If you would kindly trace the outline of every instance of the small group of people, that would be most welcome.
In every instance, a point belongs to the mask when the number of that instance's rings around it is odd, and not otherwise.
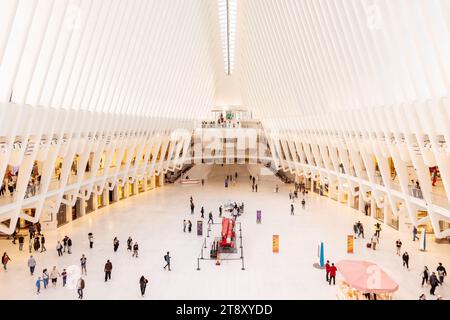
[[[139,247],[137,242],[134,242],[134,244],[130,235],[129,238],[127,240],[127,251],[132,251],[132,257],[138,257],[138,253]]]
[[[56,288],[58,278],[62,277],[62,286],[65,287],[67,283],[67,272],[65,268],[61,273],[60,273],[56,267],[54,265],[50,273],[48,272],[47,268],[44,268],[42,272],[42,276],[38,277],[35,283],[36,289],[36,294],[39,294],[41,290],[41,284],[42,282],[46,290],[49,285],[49,280],[51,280],[53,287]],[[31,255],[28,261],[28,265],[30,266],[30,272],[32,268],[33,272],[34,272],[34,266],[33,268],[29,265],[33,263],[35,267],[35,262],[33,257]],[[29,262],[32,261],[32,263]]]
[[[424,269],[421,274],[422,278],[422,287],[429,284],[430,286],[430,293],[431,295],[435,295],[435,291],[438,286],[444,284],[444,279],[447,275],[446,269],[445,268],[441,262],[439,262],[435,272],[432,272],[431,275],[429,270],[427,266],[424,267]],[[437,276],[436,274],[437,271]]]
[[[325,266],[326,276],[326,280],[330,286],[332,281],[334,286],[335,284],[335,280],[337,271],[337,267],[332,262],[331,265],[329,260],[327,260]]]
[[[192,222],[189,220],[185,220],[184,218],[183,223],[183,232],[186,232],[186,229],[187,227],[189,234],[192,230]]]
[[[354,237],[355,239],[361,237],[364,239],[364,229],[363,224],[359,221],[358,221],[353,225]]]

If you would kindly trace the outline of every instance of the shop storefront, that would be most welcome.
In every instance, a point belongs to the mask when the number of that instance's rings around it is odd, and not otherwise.
[[[145,192],[145,181],[146,180],[143,179],[139,180],[138,185],[138,189],[139,193]],[[172,174],[173,176],[173,171]]]
[[[384,222],[384,208],[382,208],[378,207],[376,203],[375,204],[375,210],[376,208],[375,217],[376,219],[382,222]]]
[[[428,223],[419,225],[418,224],[417,229],[420,230],[424,228],[427,234],[431,234],[433,233],[433,229],[430,221]],[[428,216],[428,215],[427,211],[421,210],[417,210],[417,219],[419,220]]]
[[[81,207],[83,204],[82,200],[79,198],[78,198],[75,204],[72,208],[72,220],[74,220],[80,217],[81,217],[81,212],[82,208]]]
[[[94,197],[96,196],[92,193],[90,198],[88,199],[86,209],[86,214],[93,212],[95,210]]]
[[[101,208],[105,206],[105,203],[103,193],[98,195],[97,196],[97,208]]]
[[[113,203],[115,202],[114,199],[114,192],[116,187],[117,189],[117,185],[113,190],[110,190],[108,191],[109,203]]]
[[[134,183],[128,183],[129,196],[132,196],[136,194],[135,185]]]
[[[125,186],[118,186],[119,200],[121,200],[125,199]]]
[[[68,223],[67,210],[67,208],[65,204],[61,203],[59,209],[57,213],[57,227],[59,227],[67,223]]]

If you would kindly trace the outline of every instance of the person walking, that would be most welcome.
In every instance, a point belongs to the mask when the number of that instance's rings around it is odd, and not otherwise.
[[[200,211],[201,215],[201,218],[204,218],[204,207],[202,206]]]
[[[7,271],[7,263],[10,261],[12,261],[9,256],[8,256],[6,252],[5,251],[2,257],[1,261],[3,265],[4,270]]]
[[[409,254],[405,251],[402,257],[403,262],[403,266],[406,266],[409,271]]]
[[[186,229],[187,223],[185,219],[183,221],[183,232],[186,232]]]
[[[294,206],[291,202],[291,215],[294,215]]]
[[[77,282],[77,287],[78,299],[83,299],[83,291],[85,287],[85,281],[81,276]]]
[[[191,210],[191,214],[195,214],[194,213],[195,206],[193,202],[191,202],[190,206]]]
[[[140,287],[140,289],[142,297],[144,297],[148,280],[142,275],[139,281]]]
[[[188,224],[188,230],[190,234],[192,230],[192,223],[189,219]]]
[[[72,252],[72,242],[71,238],[68,238],[67,241],[68,254],[71,254]]]
[[[31,255],[27,262],[27,266],[29,267],[31,276],[33,276],[36,265],[36,261],[32,255]]]
[[[41,236],[41,253],[45,251],[47,251],[45,247],[45,240],[46,240],[43,234]]]
[[[24,240],[24,236],[22,235],[20,235],[18,239],[19,243],[19,251],[22,251],[23,250]]]
[[[303,198],[301,203],[302,205],[302,209],[305,209],[305,206],[306,202],[304,198]]]
[[[400,239],[399,238],[396,242],[396,247],[397,255],[399,256],[401,255],[401,251],[402,243]]]
[[[138,258],[138,251],[139,249],[138,244],[136,241],[133,246],[133,253],[132,257],[134,257]]]
[[[35,284],[37,290],[36,294],[39,294],[40,292],[41,286],[41,282],[43,282],[43,280],[41,280],[41,277],[38,277]]]
[[[62,256],[63,254],[63,247],[60,241],[58,241],[57,244],[56,248],[58,255],[58,256]]]
[[[130,235],[129,238],[127,240],[127,251],[132,251],[132,242],[133,244],[132,239]]]
[[[330,265],[329,273],[330,277],[329,280],[329,284],[330,286],[332,281],[333,281],[333,285],[335,285],[335,280],[337,269],[333,262],[331,266]]]
[[[219,218],[222,217],[222,211],[223,209],[221,204],[219,207]]]
[[[419,240],[418,234],[418,230],[416,226],[414,226],[413,229],[413,241],[418,240]]]
[[[107,262],[106,262],[104,267],[105,277],[105,281],[106,283],[108,279],[111,280],[111,275],[112,269],[113,267],[111,262],[109,261],[111,260],[107,260]]]
[[[167,253],[164,257],[164,259],[166,263],[166,264],[163,269],[167,269],[165,268],[168,267],[168,271],[171,271],[170,266],[170,260],[171,258],[168,251]]]
[[[356,239],[359,233],[358,226],[358,225],[356,222],[353,226],[354,235],[354,239]]]
[[[376,246],[378,242],[378,237],[376,233],[372,236],[371,241],[373,251],[374,250],[376,250]]]
[[[208,224],[211,223],[213,224],[214,223],[213,220],[213,215],[211,211],[209,214]]]
[[[421,285],[423,288],[424,284],[428,284],[429,276],[429,269],[425,266],[423,271],[421,275],[422,275],[422,283]]]
[[[434,271],[431,275],[429,281],[431,287],[430,292],[431,295],[435,295],[435,290],[438,285],[439,285],[439,281]]]
[[[381,230],[381,225],[380,223],[376,223],[375,226],[375,233],[376,233],[378,238],[380,237],[380,233],[382,229]]]
[[[42,277],[44,285],[44,289],[46,289],[49,281],[49,275],[47,270],[46,267],[43,271],[43,273]]]
[[[66,286],[67,280],[67,273],[66,269],[63,269],[62,273],[61,273],[63,284],[62,284],[64,288]]]
[[[254,192],[255,186],[256,185],[252,184],[252,192]]]
[[[67,235],[63,238],[62,242],[63,240],[63,251],[64,253],[66,252],[68,237]]]
[[[80,259],[81,270],[81,274],[87,275],[87,257],[86,259],[85,254],[82,254],[82,257]]]
[[[90,248],[91,250],[93,247],[93,234],[94,233],[90,232],[88,233],[88,237]]]
[[[358,228],[358,239],[361,235],[363,239],[365,239],[364,232],[364,228],[362,223],[358,222],[359,223]]]
[[[326,277],[326,282],[329,282],[330,265],[330,264],[329,260],[327,260],[325,265]]]
[[[116,236],[113,240],[113,246],[114,252],[117,252],[119,245],[119,241]]]
[[[258,192],[258,186],[259,185],[255,184],[255,192]]]
[[[59,271],[56,268],[56,266],[53,266],[53,268],[50,274],[50,278],[52,283],[54,287],[55,289],[57,284],[57,279],[60,275]]]
[[[444,281],[444,277],[447,276],[446,270],[444,266],[439,262],[437,269],[436,269],[437,271],[440,284],[442,285]]]

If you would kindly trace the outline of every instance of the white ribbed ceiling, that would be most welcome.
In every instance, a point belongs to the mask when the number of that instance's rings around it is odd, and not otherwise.
[[[0,8],[0,101],[39,106],[190,119],[201,117],[214,105],[218,87],[223,101],[223,88],[238,87],[246,105],[267,124],[279,127],[295,127],[295,118],[345,110],[385,107],[448,96],[450,69],[450,1],[443,0],[228,0],[231,10],[230,49],[224,43],[224,0],[1,0]],[[234,75],[225,81],[224,76],[229,63]],[[228,49],[235,52],[235,57],[229,62]]]

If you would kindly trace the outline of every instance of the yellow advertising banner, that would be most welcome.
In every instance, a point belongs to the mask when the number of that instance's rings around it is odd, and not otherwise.
[[[279,235],[273,235],[273,253],[278,253],[279,251]]]
[[[347,253],[354,253],[354,239],[353,235],[348,235],[347,238]]]

